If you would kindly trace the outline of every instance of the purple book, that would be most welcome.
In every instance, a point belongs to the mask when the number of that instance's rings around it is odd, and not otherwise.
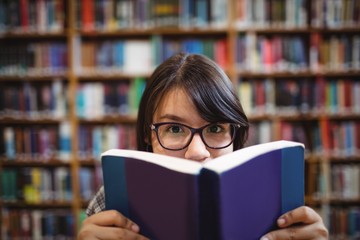
[[[129,150],[110,150],[102,154],[102,164],[104,180],[106,209],[113,209],[117,210],[132,220],[140,226],[141,233],[153,240],[163,240],[228,239],[258,239],[267,232],[276,228],[276,221],[279,216],[288,211],[304,204],[304,144],[287,141],[277,141],[251,146],[234,152],[202,163],[152,153]]]

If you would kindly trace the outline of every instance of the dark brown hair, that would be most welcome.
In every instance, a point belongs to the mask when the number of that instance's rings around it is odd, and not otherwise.
[[[152,151],[149,141],[151,134],[150,124],[152,124],[154,114],[159,103],[165,94],[174,88],[184,89],[192,100],[199,114],[205,121],[212,122],[228,122],[240,124],[241,127],[236,134],[234,142],[234,150],[242,148],[247,138],[248,134],[249,123],[236,94],[232,83],[222,69],[214,62],[203,55],[179,53],[169,58],[156,68],[148,81],[139,106],[137,125],[137,144],[138,150],[145,151]]]

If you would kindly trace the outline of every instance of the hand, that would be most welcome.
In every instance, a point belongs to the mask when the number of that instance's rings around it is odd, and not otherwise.
[[[100,239],[112,239],[144,240],[149,239],[139,234],[139,227],[133,222],[127,218],[117,211],[113,210],[108,210],[93,215],[85,219],[78,235],[78,240],[87,239],[85,240]]]
[[[263,236],[260,240],[287,240],[304,239],[319,240],[328,239],[328,231],[325,226],[320,216],[312,209],[308,207],[303,206],[288,212],[281,216],[277,221],[277,223],[280,229],[270,232]]]

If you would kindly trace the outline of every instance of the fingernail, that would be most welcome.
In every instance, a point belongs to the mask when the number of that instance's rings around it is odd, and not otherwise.
[[[278,225],[281,226],[285,224],[286,222],[287,221],[283,218],[279,218],[277,221]]]
[[[265,236],[263,236],[263,238],[262,236],[260,240],[269,240],[269,238]]]
[[[140,229],[138,225],[134,224],[132,224],[131,229],[135,232],[139,232]]]

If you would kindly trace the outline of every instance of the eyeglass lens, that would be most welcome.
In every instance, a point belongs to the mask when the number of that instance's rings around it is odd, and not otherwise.
[[[195,130],[187,126],[181,124],[171,123],[166,123],[168,124],[159,125],[157,131],[158,137],[160,142],[165,148],[174,149],[181,149],[185,147],[189,144],[192,139]],[[220,148],[228,146],[233,141],[234,126],[229,123],[218,123],[214,124],[208,125],[202,128],[201,134],[202,139],[207,146],[213,148]]]

